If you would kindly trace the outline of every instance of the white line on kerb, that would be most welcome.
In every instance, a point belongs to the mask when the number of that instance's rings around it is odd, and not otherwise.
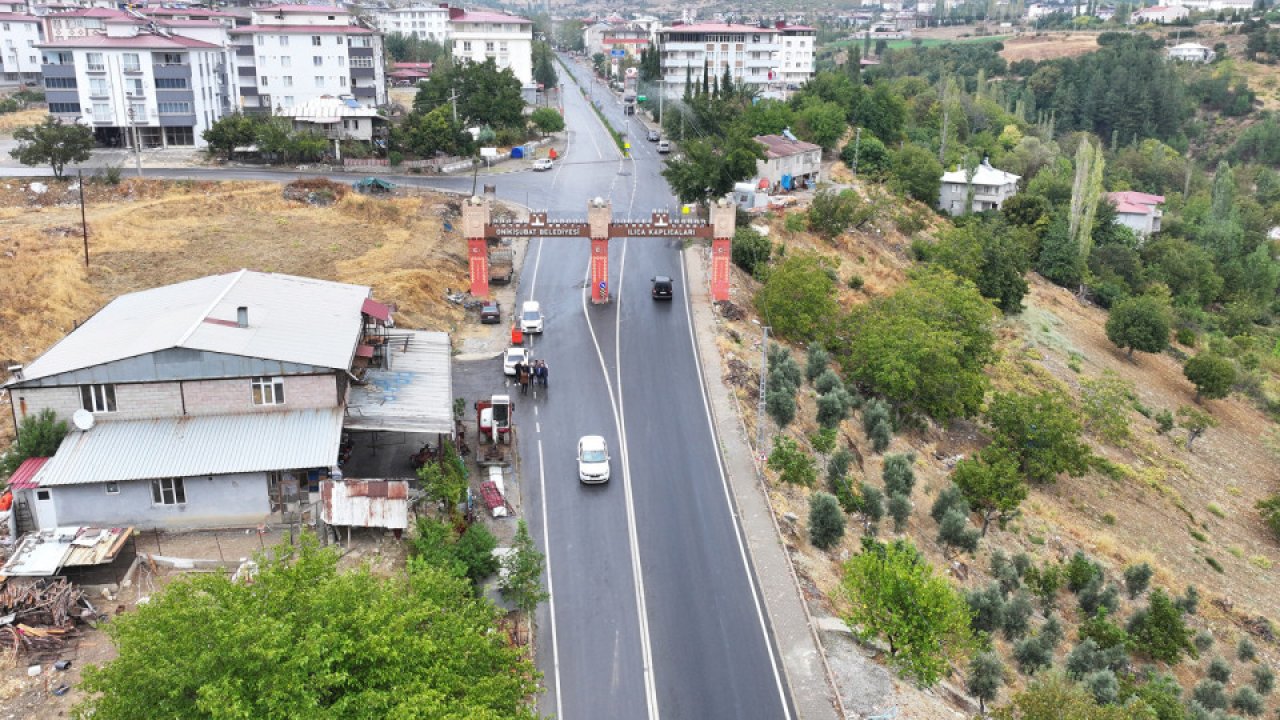
[[[556,713],[556,718],[563,718],[557,635],[555,616],[555,596],[553,585],[547,513],[547,502],[542,442],[539,438],[537,445],[538,450],[539,482],[541,497],[542,531],[545,556],[551,641],[552,649],[553,674],[555,691]]]
[[[642,661],[647,710],[650,720],[658,720],[659,714],[656,691],[655,671],[650,641],[642,570],[639,555],[634,502],[631,490],[627,443],[621,403],[620,371],[618,395],[615,399],[613,385],[588,311],[587,298],[592,289],[590,278],[590,264],[588,262],[586,290],[582,296],[583,310],[606,384],[615,421],[618,428],[620,458],[623,474],[624,501],[627,517],[629,547],[633,571],[641,643]],[[621,291],[626,254],[626,241],[624,238],[618,285],[614,292],[618,304],[615,308],[615,314],[620,316]],[[619,333],[615,333],[615,349],[620,363]]]
[[[739,521],[732,501],[730,489],[721,456],[718,441],[715,445],[715,455],[727,508],[729,510],[744,571],[752,590],[752,597],[762,635],[767,651],[784,715],[787,720],[792,717],[779,667],[769,638],[768,629],[760,599],[760,592],[750,567]],[[682,281],[686,291],[685,308],[688,328],[695,361],[695,374],[698,380],[706,417],[713,441],[715,441],[717,434],[706,388],[703,382],[701,367],[690,307],[687,295],[689,286],[683,252],[679,253]]]

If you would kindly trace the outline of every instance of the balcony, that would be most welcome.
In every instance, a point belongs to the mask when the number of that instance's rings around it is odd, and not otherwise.
[[[86,63],[86,72],[93,73],[106,73],[106,65],[101,63]]]
[[[254,47],[251,45],[244,46],[236,46],[236,55],[239,57],[248,57],[252,58],[254,55]]]
[[[239,89],[239,93],[241,97],[257,97],[261,94],[256,86],[248,86],[242,85]]]
[[[155,79],[191,79],[191,69],[190,65],[184,64],[157,64],[152,67]]]
[[[373,87],[352,87],[353,95],[357,98],[375,98],[377,89]]]
[[[76,77],[76,70],[74,64],[43,64],[41,67],[44,78],[72,78]]]
[[[122,72],[128,74],[142,74],[142,68],[140,64],[137,65],[126,65],[122,66]]]
[[[256,70],[253,66],[247,67],[242,67],[237,67],[237,72],[238,76],[243,77],[256,78]]]
[[[374,79],[376,76],[376,72],[374,68],[352,67],[350,70],[350,76],[353,80],[359,78]]]
[[[374,57],[373,48],[359,47],[349,47],[348,50],[349,57]]]

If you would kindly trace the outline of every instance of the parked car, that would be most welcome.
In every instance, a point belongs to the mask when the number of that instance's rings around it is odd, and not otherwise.
[[[501,322],[501,305],[495,300],[487,301],[482,305],[480,313],[480,320],[482,324],[496,324]]]
[[[584,483],[600,483],[607,482],[610,478],[609,456],[605,439],[600,436],[590,435],[581,437],[578,444],[578,452],[577,456],[579,476],[580,481]]]
[[[543,316],[540,309],[540,303],[537,301],[527,301],[522,304],[520,320],[521,330],[526,333],[543,333]]]
[[[509,347],[503,354],[503,371],[506,376],[516,376],[516,366],[522,362],[527,363],[529,359],[529,353],[525,348],[519,347]]]
[[[654,300],[671,300],[673,297],[673,282],[671,278],[667,276],[657,276],[652,279],[652,284],[651,295]]]
[[[553,169],[555,163],[549,158],[541,158],[533,160],[532,169],[535,171],[549,171]]]
[[[649,129],[647,135],[647,141],[655,142],[661,139],[661,134],[659,130],[655,129]]]
[[[669,140],[660,140],[657,145],[657,152],[662,154],[671,153],[671,144]]]

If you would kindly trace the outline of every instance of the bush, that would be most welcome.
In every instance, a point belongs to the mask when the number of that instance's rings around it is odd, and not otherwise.
[[[812,199],[807,213],[808,229],[826,239],[830,240],[841,234],[866,222],[874,211],[873,207],[865,206],[856,192],[849,190],[838,192],[819,190]]]
[[[774,446],[767,460],[768,467],[779,474],[779,480],[788,484],[811,486],[817,478],[817,471],[813,458],[799,447],[795,440],[785,436],[777,436],[774,440]]]
[[[821,492],[815,492],[810,498],[809,526],[810,540],[814,546],[824,550],[831,548],[838,543],[843,536],[845,528],[845,519],[835,497],[827,493]]]
[[[1098,564],[1092,561],[1081,551],[1077,550],[1065,566],[1065,575],[1068,589],[1074,593],[1078,593],[1097,579],[1102,579],[1102,569]]]
[[[1099,670],[1086,675],[1081,682],[1090,692],[1099,704],[1106,705],[1115,703],[1119,694],[1119,684],[1114,672],[1110,670]]]
[[[1055,606],[1057,592],[1062,588],[1064,574],[1061,565],[1046,563],[1042,566],[1035,566],[1028,569],[1024,576],[1024,583],[1041,602],[1042,608],[1047,610]]]
[[[1029,565],[1031,560],[1024,554],[1019,553],[1019,559],[1028,565],[1021,565],[1017,562],[1011,562],[1002,550],[997,549],[992,552],[991,563],[991,571],[993,576],[1000,584],[1002,591],[1007,594],[1019,589],[1022,581],[1021,577]]]
[[[1225,686],[1221,682],[1210,679],[1205,679],[1196,684],[1192,691],[1192,699],[1203,707],[1211,710],[1216,709],[1226,709],[1228,702]]]
[[[1135,649],[1151,659],[1172,665],[1177,663],[1183,654],[1195,656],[1196,652],[1181,612],[1162,589],[1158,588],[1151,593],[1148,608],[1134,615],[1127,628]]]
[[[754,276],[758,276],[758,271],[768,264],[772,248],[770,240],[750,227],[740,227],[735,232],[731,247],[731,259],[734,264]]]
[[[786,214],[784,217],[784,227],[788,232],[797,233],[807,231],[808,219],[806,214],[801,211]]]
[[[1155,418],[1157,425],[1157,430],[1158,434],[1164,434],[1172,430],[1175,424],[1174,416],[1171,411],[1166,408],[1156,413]]]
[[[1231,698],[1230,704],[1232,709],[1240,711],[1250,716],[1256,716],[1261,715],[1264,709],[1264,703],[1262,697],[1251,687],[1245,686],[1238,689]]]
[[[794,419],[797,410],[795,395],[791,389],[786,387],[769,387],[766,392],[766,411],[770,418],[781,428],[788,426]]]
[[[953,508],[944,514],[939,526],[938,542],[949,548],[963,552],[972,552],[976,550],[981,536],[978,530],[969,526],[968,518],[957,509]]]
[[[814,389],[820,394],[826,394],[836,390],[845,390],[843,382],[835,371],[829,368],[825,368],[817,377],[812,379]]]
[[[889,455],[884,458],[882,473],[887,495],[897,495],[910,496],[914,488],[915,478],[912,466],[914,459],[914,453]]]
[[[1175,603],[1179,610],[1188,615],[1195,615],[1198,609],[1199,595],[1197,589],[1193,586],[1188,586],[1184,595],[1176,600]]]
[[[1275,535],[1280,539],[1280,494],[1277,494],[1257,503],[1256,507],[1261,513],[1264,522]]]
[[[894,523],[894,532],[902,532],[910,515],[912,504],[908,496],[898,494],[890,494],[888,502],[888,512]]]
[[[1237,656],[1240,661],[1245,662],[1253,662],[1256,658],[1256,648],[1250,639],[1246,637],[1242,637],[1237,645]]]
[[[1018,592],[1005,604],[1001,617],[1001,629],[1004,636],[1007,640],[1014,641],[1024,636],[1028,630],[1031,616],[1034,610],[1029,595],[1025,592]]]
[[[886,402],[878,398],[874,398],[866,402],[862,412],[862,422],[864,430],[872,444],[875,452],[883,452],[889,445],[892,438],[893,428],[889,406]]]
[[[987,633],[993,633],[1001,627],[1005,602],[998,584],[993,583],[982,589],[969,591],[965,597],[970,610],[970,616],[971,626],[974,630]]]
[[[1199,354],[1187,360],[1184,366],[1184,375],[1196,388],[1196,398],[1218,399],[1225,397],[1230,391],[1236,380],[1236,371],[1234,363],[1230,360],[1210,352]]]
[[[1112,444],[1120,444],[1130,437],[1128,410],[1133,392],[1133,385],[1108,370],[1099,378],[1082,380],[1080,394],[1082,411],[1087,429],[1096,436]]]
[[[1253,685],[1256,690],[1262,695],[1267,695],[1271,693],[1274,688],[1274,674],[1270,667],[1264,664],[1260,664],[1254,667],[1252,675]]]
[[[807,380],[812,383],[828,369],[828,365],[830,361],[830,355],[821,345],[815,344],[810,346],[806,362],[805,375]]]
[[[1126,590],[1130,599],[1135,598],[1147,590],[1151,578],[1154,572],[1148,563],[1143,563],[1127,567],[1123,572]]]
[[[1044,640],[1042,635],[1026,638],[1015,644],[1013,651],[1014,658],[1020,672],[1025,675],[1033,675],[1037,672],[1052,666],[1053,656],[1053,646]]]
[[[1119,606],[1120,588],[1112,583],[1103,583],[1099,576],[1078,594],[1079,605],[1087,615],[1094,615],[1100,608],[1104,608],[1110,613],[1115,613]]]
[[[820,395],[816,403],[817,409],[817,421],[822,428],[836,428],[848,416],[848,400],[847,395],[843,389],[835,389],[830,392]]]
[[[0,477],[7,478],[24,462],[31,457],[52,457],[57,451],[68,430],[66,422],[58,419],[53,410],[46,409],[35,414],[24,417],[19,425],[18,436],[11,448],[0,457]]]
[[[497,541],[493,534],[480,522],[469,525],[457,542],[455,548],[456,557],[465,564],[467,569],[466,575],[477,588],[485,579],[497,572],[500,562],[493,552],[497,545]]]
[[[1227,661],[1221,657],[1216,657],[1211,660],[1206,669],[1207,676],[1212,679],[1225,684],[1229,682],[1231,674],[1231,668]]]
[[[1101,609],[1081,624],[1078,631],[1081,639],[1092,639],[1099,650],[1109,650],[1115,648],[1126,649],[1129,642],[1128,636],[1125,630],[1108,619],[1108,611]]]
[[[1210,649],[1214,642],[1213,634],[1206,630],[1200,630],[1195,636],[1193,640],[1193,644],[1197,651],[1203,653]]]
[[[967,501],[958,487],[952,484],[944,488],[939,494],[932,505],[930,514],[935,522],[940,523],[947,512],[954,508],[963,516],[967,516],[970,511]]]

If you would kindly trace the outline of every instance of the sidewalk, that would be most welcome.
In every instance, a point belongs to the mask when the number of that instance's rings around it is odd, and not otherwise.
[[[688,291],[700,362],[717,432],[720,448],[755,575],[769,618],[769,622],[798,720],[834,720],[841,717],[827,666],[792,567],[780,540],[774,518],[762,485],[735,401],[723,381],[720,355],[716,343],[718,321],[709,292],[708,248],[694,244],[685,251]]]

